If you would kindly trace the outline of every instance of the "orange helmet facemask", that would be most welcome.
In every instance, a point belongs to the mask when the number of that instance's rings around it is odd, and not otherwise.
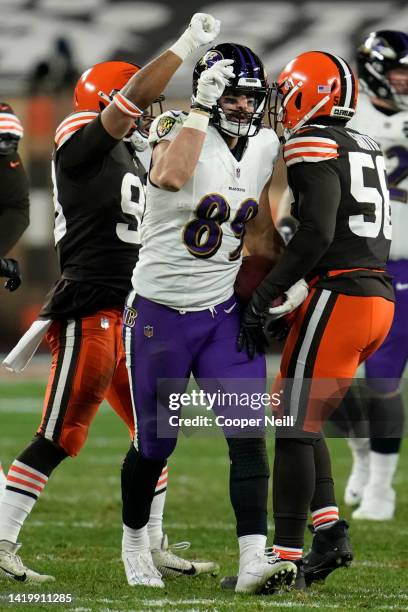
[[[270,110],[272,124],[276,127],[279,122],[283,125],[285,136],[289,136],[311,119],[324,116],[341,119],[346,122],[354,115],[357,101],[358,91],[357,79],[347,62],[338,56],[324,52],[312,51],[300,55],[287,64],[279,76],[275,86],[275,100],[271,100]]]

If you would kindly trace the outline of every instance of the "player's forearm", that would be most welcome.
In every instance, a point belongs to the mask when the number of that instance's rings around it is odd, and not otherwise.
[[[121,91],[130,101],[143,110],[151,104],[163,91],[182,62],[181,58],[171,51],[167,50],[158,57],[153,60],[134,75]]]
[[[268,275],[257,289],[257,293],[262,300],[267,304],[289,288],[313,270],[331,244],[332,238],[327,232],[314,228],[303,228],[298,231],[285,249],[275,267]]]
[[[251,255],[261,256],[275,262],[277,262],[281,256],[284,250],[284,243],[280,235],[273,226],[267,228],[263,231],[257,232],[248,231],[245,236],[245,247]]]
[[[169,50],[153,60],[134,75],[120,92],[135,108],[136,113],[138,108],[142,113],[162,92],[182,62],[181,58]],[[101,117],[104,127],[108,132],[112,136],[119,139],[125,136],[134,123],[135,118],[125,114],[113,103],[103,110]]]
[[[273,222],[269,197],[269,192],[272,179],[271,177],[264,187],[259,202],[257,215],[246,224],[246,229],[244,241],[246,248],[251,255],[256,255],[261,256],[275,262],[279,259],[284,249],[284,242],[277,231]]]
[[[153,183],[164,189],[174,191],[178,191],[188,182],[195,172],[205,138],[207,134],[202,130],[189,127],[185,125],[177,136],[170,144],[157,163],[154,163],[150,176]]]

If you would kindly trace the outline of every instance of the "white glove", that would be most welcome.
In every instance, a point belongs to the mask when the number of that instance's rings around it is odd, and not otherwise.
[[[211,15],[203,13],[195,13],[193,16],[187,29],[180,37],[170,48],[171,51],[180,57],[182,62],[197,49],[202,46],[210,44],[218,35],[220,31],[220,21],[216,19]]]
[[[271,307],[268,311],[269,315],[268,318],[273,320],[278,319],[290,313],[303,303],[308,296],[309,288],[305,280],[301,279],[288,289],[284,294],[286,296],[286,300],[279,306]]]
[[[196,94],[193,98],[193,101],[206,108],[211,109],[222,95],[227,84],[229,84],[229,80],[235,76],[232,68],[233,60],[231,59],[224,59],[216,62],[209,68],[201,73],[198,81]]]

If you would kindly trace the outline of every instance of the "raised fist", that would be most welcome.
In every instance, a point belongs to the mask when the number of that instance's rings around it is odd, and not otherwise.
[[[195,44],[195,48],[197,49],[201,46],[210,44],[218,35],[220,31],[220,21],[215,19],[212,15],[203,13],[197,13],[193,15],[187,32],[189,32]]]
[[[216,19],[211,15],[203,13],[196,13],[193,16],[187,29],[174,44],[170,48],[171,51],[180,57],[183,61],[197,49],[204,45],[208,45],[213,42],[220,32],[220,21]]]

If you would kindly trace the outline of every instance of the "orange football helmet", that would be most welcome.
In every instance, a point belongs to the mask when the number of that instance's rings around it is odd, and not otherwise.
[[[347,62],[338,56],[329,53],[317,51],[312,51],[301,54],[288,63],[279,76],[276,85],[276,99],[274,107],[271,111],[276,123],[281,123],[287,134],[293,133],[313,117],[329,116],[347,121],[354,115],[357,102],[358,90],[358,82],[353,72]],[[278,100],[280,100],[280,107],[278,110]]]
[[[109,61],[96,64],[84,72],[77,82],[74,92],[74,107],[75,111],[93,111],[100,112],[110,103],[114,93],[122,89],[132,76],[140,70],[140,67],[134,64],[120,61]]]

